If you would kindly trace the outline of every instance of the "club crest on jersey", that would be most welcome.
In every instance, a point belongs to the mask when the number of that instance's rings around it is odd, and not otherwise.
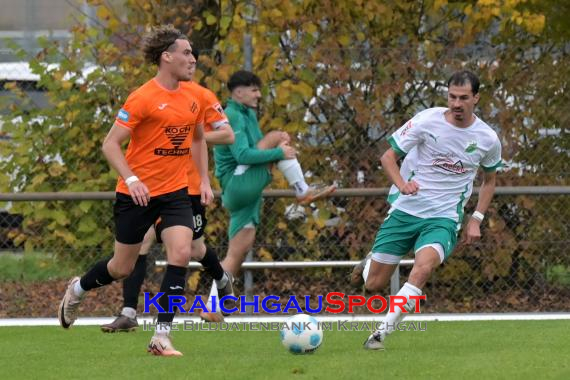
[[[130,113],[123,109],[120,109],[118,113],[118,114],[117,118],[122,121],[126,122],[130,121],[129,120]]]
[[[478,146],[476,141],[471,141],[467,146],[465,149],[465,152],[469,154],[475,153],[478,147]]]

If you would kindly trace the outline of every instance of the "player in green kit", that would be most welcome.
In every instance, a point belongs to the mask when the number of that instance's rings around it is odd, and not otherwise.
[[[415,255],[415,262],[408,280],[396,295],[408,298],[405,310],[409,312],[415,309],[415,300],[409,296],[420,296],[425,285],[434,270],[449,257],[457,242],[457,234],[464,218],[463,210],[472,192],[474,179],[479,168],[483,169],[484,175],[476,210],[469,218],[464,234],[465,243],[470,244],[480,238],[480,224],[495,192],[496,169],[501,165],[501,143],[496,133],[472,112],[479,99],[479,79],[470,71],[461,71],[453,74],[448,81],[448,107],[430,108],[419,113],[406,123],[389,138],[390,147],[381,158],[383,168],[393,184],[388,199],[391,206],[389,214],[381,225],[370,253],[352,272],[352,281],[355,285],[364,278],[367,290],[377,292],[383,289],[388,283],[401,258],[413,248]],[[364,344],[364,348],[374,350],[383,349],[386,336],[395,330],[396,324],[402,321],[405,315],[397,306],[394,311],[387,314],[380,329],[371,334]],[[404,156],[401,168],[396,162]]]
[[[235,135],[235,144],[214,147],[215,173],[222,187],[222,205],[230,212],[229,235],[229,245],[227,254],[222,263],[224,270],[236,276],[248,252],[253,246],[257,226],[260,222],[260,214],[262,202],[262,190],[272,181],[271,166],[276,166],[282,173],[296,193],[299,204],[308,204],[331,194],[335,189],[335,185],[320,187],[310,186],[306,183],[302,169],[296,157],[296,150],[289,145],[290,137],[286,132],[272,131],[264,136],[259,127],[255,110],[261,97],[261,79],[249,71],[238,71],[230,77],[227,88],[232,92],[225,111]],[[216,312],[202,313],[200,317],[211,322],[221,321],[223,318],[216,304]],[[209,296],[217,296],[216,289],[213,285]],[[211,297],[208,302],[208,310],[213,311]]]

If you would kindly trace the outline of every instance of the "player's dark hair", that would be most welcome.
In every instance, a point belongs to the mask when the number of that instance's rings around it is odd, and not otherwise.
[[[478,78],[475,74],[471,72],[466,70],[461,70],[463,71],[458,71],[452,74],[447,83],[448,87],[452,85],[461,86],[470,83],[473,95],[476,95],[479,91],[480,83]]]
[[[262,83],[260,78],[252,72],[241,70],[234,73],[230,78],[227,85],[229,90],[232,91],[236,88],[242,86],[248,87],[249,86],[254,86],[261,87]]]
[[[197,62],[199,58],[200,52],[198,49],[192,48],[192,54],[194,57],[196,61]]]
[[[160,58],[163,52],[167,51],[171,51],[175,49],[175,42],[179,39],[187,40],[189,38],[171,25],[164,25],[166,26],[154,27],[143,39],[143,51],[145,60],[150,63],[158,65],[160,64]]]

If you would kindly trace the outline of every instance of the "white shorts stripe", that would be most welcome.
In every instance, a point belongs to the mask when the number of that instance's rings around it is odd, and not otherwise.
[[[395,255],[383,253],[374,252],[372,255],[372,260],[373,260],[380,263],[387,264],[399,264],[399,263],[402,258],[402,257]]]
[[[424,248],[429,247],[430,247],[434,248],[437,252],[440,258],[440,263],[443,263],[445,259],[445,255],[443,246],[439,243],[431,243],[420,247],[415,251],[415,255],[416,254],[421,250]]]

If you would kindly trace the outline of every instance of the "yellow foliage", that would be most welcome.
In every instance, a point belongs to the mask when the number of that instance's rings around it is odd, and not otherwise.
[[[210,14],[206,17],[206,24],[208,25],[212,25],[216,24],[217,20],[217,19],[214,15]]]
[[[268,249],[261,247],[257,252],[258,258],[259,256],[260,261],[266,261],[264,262],[270,261],[274,261],[274,260],[271,254]]]
[[[434,3],[434,9],[438,10],[444,6],[447,5],[447,0],[435,0]]]
[[[285,81],[283,82],[277,86],[276,91],[275,103],[278,105],[286,105],[289,103],[290,93],[290,81]]]
[[[318,30],[317,26],[312,22],[308,22],[303,25],[303,29],[304,29],[306,33],[315,34]]]
[[[338,41],[341,45],[346,47],[347,46],[351,43],[351,38],[347,35],[341,35],[338,39]]]
[[[273,8],[270,12],[270,18],[277,19],[281,19],[283,14],[282,13],[278,8]]]
[[[500,5],[501,0],[478,0],[477,3],[478,6],[483,6],[481,7],[489,6],[493,6]]]
[[[200,280],[201,276],[201,272],[199,271],[195,271],[188,277],[187,284],[188,290],[194,292],[197,290]]]
[[[298,82],[300,83],[291,86],[293,90],[300,93],[305,99],[310,99],[313,95],[313,88],[306,83],[304,82]]]
[[[306,238],[309,242],[310,241],[314,240],[317,235],[318,235],[318,231],[313,229],[308,229],[306,233]]]
[[[525,23],[525,28],[531,33],[537,35],[541,33],[544,29],[546,20],[546,17],[543,15],[529,15],[526,20]]]
[[[96,13],[98,18],[105,20],[109,18],[110,18],[111,15],[109,9],[106,7],[98,7]]]

